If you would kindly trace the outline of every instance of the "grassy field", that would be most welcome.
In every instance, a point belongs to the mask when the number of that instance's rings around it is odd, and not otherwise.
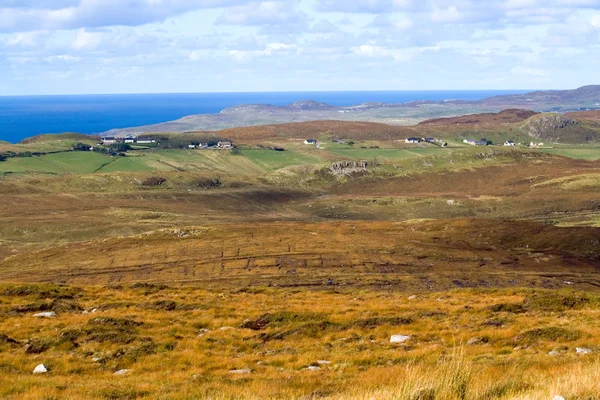
[[[250,149],[244,149],[241,154],[251,160],[252,162],[268,171],[272,171],[291,166],[313,164],[323,162],[317,158],[292,151],[281,151]]]
[[[284,146],[285,152],[257,148],[257,143],[243,144],[240,155],[224,150],[135,150],[120,158],[89,152],[67,152],[5,160],[0,167],[0,267],[0,399],[256,399],[545,400],[560,395],[568,399],[600,400],[600,345],[597,318],[600,311],[599,194],[600,163],[592,157],[595,148],[560,147],[563,157],[542,150],[462,147],[456,148],[410,147],[398,142],[364,141],[353,146],[324,143],[324,151],[301,143],[290,129],[289,140],[261,142],[260,146]],[[48,366],[47,374],[31,373],[39,363]],[[404,343],[390,343],[392,335],[409,336]],[[48,319],[33,316],[39,312],[57,313]],[[377,161],[376,165],[361,165],[358,160]],[[36,141],[18,148],[41,145]]]
[[[0,162],[0,173],[25,173],[32,172],[54,174],[70,173],[77,174],[88,174],[93,173],[100,169],[105,165],[111,162],[111,157],[102,154],[91,152],[61,152],[63,153],[48,154],[39,156],[10,158],[3,162]]]
[[[547,149],[539,150],[550,154],[554,154],[576,159],[581,159],[585,160],[592,161],[600,160],[600,147],[588,146],[590,147],[559,147],[551,149]]]
[[[384,292],[352,291],[336,288],[320,291],[267,288],[210,292],[196,287],[172,287],[164,285],[101,286],[3,285],[0,327],[0,397],[5,399],[74,398],[107,399],[262,399],[266,398],[289,399],[321,398],[342,399],[548,399],[559,394],[569,399],[597,399],[600,365],[597,354],[578,354],[576,349],[599,350],[596,315],[600,309],[598,296],[569,291],[503,290],[463,290],[415,295]],[[55,311],[57,317],[44,319],[31,317],[41,310]],[[42,376],[30,374],[42,362],[50,371]],[[389,343],[392,335],[408,336],[402,344]]]

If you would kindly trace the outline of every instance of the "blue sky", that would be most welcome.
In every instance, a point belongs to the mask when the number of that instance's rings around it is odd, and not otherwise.
[[[0,0],[0,95],[41,94],[254,91],[474,89],[528,89],[571,88],[600,82],[600,0],[267,0]]]

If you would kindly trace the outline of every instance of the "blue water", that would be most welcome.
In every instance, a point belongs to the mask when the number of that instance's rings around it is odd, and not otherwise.
[[[260,104],[285,105],[300,100],[314,100],[338,106],[348,106],[368,102],[400,103],[416,100],[442,101],[447,99],[478,100],[496,95],[522,93],[528,91],[413,91],[349,92],[298,92],[162,94],[37,96],[16,96],[0,97],[0,140],[16,143],[25,138],[39,134],[69,132],[76,132],[89,134],[100,133],[115,128],[121,128],[159,123],[180,118],[192,114],[217,113],[225,108],[243,104]]]

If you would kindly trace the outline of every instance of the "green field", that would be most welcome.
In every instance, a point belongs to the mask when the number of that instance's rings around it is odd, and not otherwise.
[[[292,151],[288,151],[278,152],[280,151],[252,149],[253,150],[243,150],[242,155],[246,157],[259,166],[267,170],[271,171],[291,166],[298,165],[319,163],[321,160],[314,157],[302,154]]]
[[[600,147],[596,147],[588,146],[590,147],[563,148],[559,147],[550,149],[542,149],[541,151],[552,154],[559,155],[575,159],[581,159],[591,161],[595,161],[600,159]]]
[[[39,156],[10,158],[5,161],[0,163],[0,173],[22,173],[29,172],[52,173],[70,173],[85,174],[94,172],[110,161],[110,157],[102,154],[90,152],[65,152]]]
[[[357,160],[363,160],[372,161],[370,160],[387,161],[402,160],[412,158],[434,154],[444,150],[437,148],[425,148],[403,149],[367,149],[355,148],[353,149],[327,149],[327,151],[336,155]]]

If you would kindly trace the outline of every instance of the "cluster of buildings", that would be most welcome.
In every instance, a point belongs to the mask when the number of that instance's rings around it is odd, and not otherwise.
[[[100,144],[107,145],[118,143],[139,144],[150,144],[158,142],[153,138],[143,138],[127,137],[123,138],[109,137],[103,137]]]
[[[205,149],[212,148],[225,149],[229,149],[233,148],[233,146],[232,142],[228,141],[219,141],[216,145],[212,146],[210,144],[206,143],[193,143],[188,145],[189,150],[190,149]]]
[[[463,143],[475,146],[486,146],[489,144],[487,140],[484,138],[483,138],[479,140],[471,139],[465,139],[464,138]]]
[[[435,140],[434,138],[430,137],[426,138],[410,137],[404,140],[407,143],[422,143],[420,142],[432,143],[439,142],[439,140]]]

